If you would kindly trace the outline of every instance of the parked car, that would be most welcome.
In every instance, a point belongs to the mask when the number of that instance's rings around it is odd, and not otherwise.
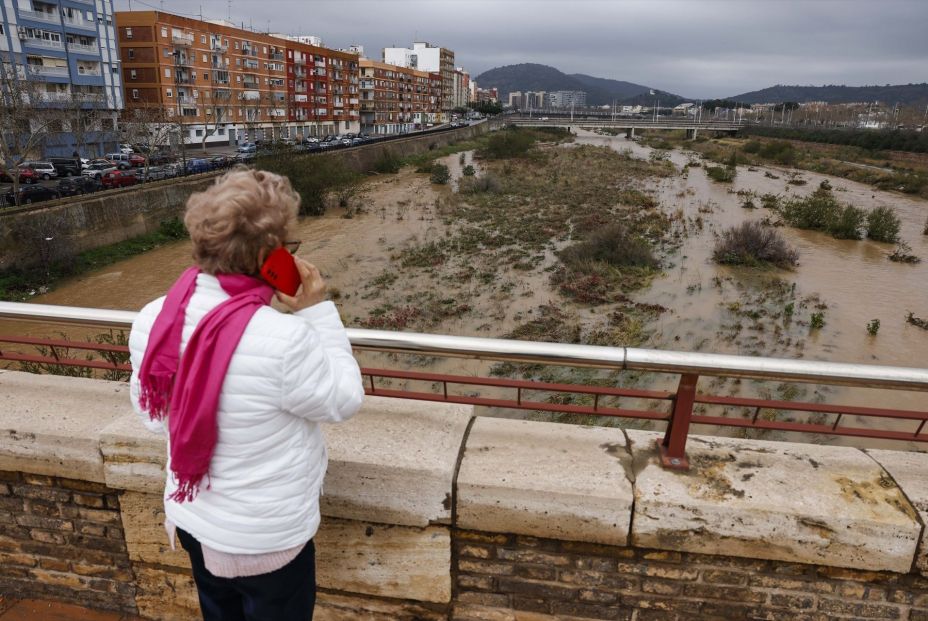
[[[216,170],[228,168],[234,165],[234,160],[226,156],[221,155],[209,158],[209,164],[212,170]]]
[[[186,170],[187,174],[196,174],[210,171],[209,163],[206,159],[198,158],[195,159],[190,159],[186,161]]]
[[[19,189],[19,204],[24,205],[58,198],[58,192],[54,189],[39,185],[26,186]],[[16,204],[14,192],[11,188],[4,196],[7,205],[12,206]]]
[[[166,179],[168,176],[164,167],[158,166],[149,166],[147,170],[144,168],[140,168],[137,173],[137,178],[139,182],[148,182]]]
[[[124,143],[120,144],[119,145],[119,151],[124,154],[130,154],[134,153],[134,150],[132,146],[128,144]]]
[[[32,184],[36,182],[39,179],[39,175],[33,169],[21,166],[18,169],[19,183]],[[0,181],[12,183],[12,178],[5,169],[0,172]]]
[[[141,155],[136,154],[132,153],[134,154],[129,154],[129,160],[130,166],[137,168],[145,166],[145,157]]]
[[[117,169],[116,164],[107,160],[95,160],[89,164],[87,168],[82,171],[82,175],[93,178],[98,180],[106,173]]]
[[[103,188],[114,188],[131,186],[137,184],[139,180],[133,171],[116,170],[112,170],[103,174],[100,180]]]
[[[240,145],[237,149],[237,153],[255,153],[257,150],[257,146],[253,143],[247,143]]]
[[[26,161],[21,165],[35,171],[41,179],[48,180],[59,175],[53,164],[47,161]]]
[[[98,179],[87,176],[79,176],[77,177],[61,179],[58,183],[56,188],[59,196],[70,196],[81,195],[95,192],[101,189],[102,185]]]
[[[173,178],[183,175],[183,170],[182,165],[178,163],[167,163],[162,166],[163,171],[164,170],[166,178]]]
[[[156,165],[160,166],[174,162],[177,158],[176,154],[168,151],[154,151],[149,156],[149,165]]]
[[[252,161],[256,159],[256,153],[236,153],[235,159],[237,163],[247,163]]]
[[[81,174],[82,166],[80,158],[49,158],[49,161],[53,166],[60,177],[78,176]]]
[[[132,166],[130,154],[124,153],[109,153],[104,156],[104,158],[115,163],[116,167],[122,170],[130,169]]]

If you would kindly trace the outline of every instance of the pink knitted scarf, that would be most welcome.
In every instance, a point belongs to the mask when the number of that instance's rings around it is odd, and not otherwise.
[[[171,470],[177,482],[177,490],[168,498],[177,502],[192,501],[198,492],[200,481],[206,476],[218,436],[217,412],[220,393],[231,358],[248,323],[257,310],[269,303],[274,290],[263,281],[253,277],[237,274],[218,274],[218,279],[222,287],[231,297],[209,311],[196,327],[182,356],[180,350],[187,305],[192,297],[200,270],[193,267],[186,270],[170,289],[161,310],[154,323],[139,373],[141,406],[153,420],[162,420],[167,414],[170,443]]]

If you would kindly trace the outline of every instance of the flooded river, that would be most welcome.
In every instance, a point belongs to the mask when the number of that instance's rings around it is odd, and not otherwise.
[[[928,212],[928,202],[838,178],[802,171],[806,186],[788,185],[789,170],[740,167],[732,185],[709,181],[702,167],[688,168],[686,173],[650,182],[648,187],[666,213],[673,216],[679,246],[664,252],[664,270],[651,286],[634,294],[635,301],[667,308],[652,325],[647,347],[920,367],[928,366],[928,332],[905,322],[906,312],[928,317],[928,236],[921,235]],[[304,241],[300,254],[320,266],[349,324],[366,317],[379,302],[376,288],[358,287],[380,277],[389,282],[392,256],[408,244],[440,240],[448,230],[439,213],[467,163],[480,169],[471,152],[444,157],[454,181],[449,187],[433,186],[426,176],[407,171],[370,180],[360,201],[364,211],[348,219],[339,212],[301,221],[296,236]],[[892,246],[869,241],[836,240],[824,234],[782,227],[783,236],[800,252],[800,264],[792,271],[719,267],[710,261],[715,239],[726,227],[748,220],[776,217],[764,208],[744,209],[738,191],[753,192],[758,206],[760,194],[807,195],[827,178],[839,200],[868,210],[882,205],[894,208],[902,220],[901,236],[924,261],[913,266],[888,261]],[[190,261],[189,242],[178,242],[70,281],[34,301],[45,303],[135,310],[162,294]],[[544,303],[564,304],[552,290],[542,270],[517,277],[506,287],[472,285],[473,311],[436,328],[443,333],[500,337]],[[828,393],[829,401],[924,410],[925,396],[906,393],[844,389]],[[580,130],[576,143],[602,145],[647,159],[653,150],[621,137],[604,136]],[[487,364],[461,360],[439,362],[436,371],[468,374],[487,371]],[[748,382],[713,385],[729,394],[755,394],[759,389]],[[695,155],[675,150],[668,155],[681,171]],[[413,281],[408,296],[412,302],[435,285],[424,279],[419,290]],[[824,314],[824,328],[813,331],[808,324],[813,311]],[[871,336],[865,327],[876,318],[881,323],[877,336]],[[48,330],[35,326],[16,326],[16,330],[39,334]],[[592,318],[596,311],[576,306],[571,312]],[[800,399],[824,398],[824,393],[799,394]]]

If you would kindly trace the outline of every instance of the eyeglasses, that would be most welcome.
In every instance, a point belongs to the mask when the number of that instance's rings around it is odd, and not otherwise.
[[[287,251],[294,255],[296,254],[300,247],[302,242],[300,241],[287,241],[282,244]]]

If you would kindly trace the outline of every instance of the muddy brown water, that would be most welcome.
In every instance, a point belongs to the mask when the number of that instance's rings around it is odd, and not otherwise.
[[[709,181],[702,167],[649,184],[665,212],[675,215],[680,247],[665,254],[665,270],[648,289],[635,293],[635,300],[667,308],[653,324],[646,347],[919,367],[928,366],[928,332],[905,322],[906,311],[928,317],[928,237],[921,234],[928,212],[928,202],[838,178],[802,171],[806,186],[787,185],[788,169],[740,167],[732,185]],[[439,216],[441,201],[454,191],[466,163],[480,169],[471,152],[441,158],[451,171],[453,182],[446,188],[431,185],[426,177],[409,170],[371,180],[361,200],[363,212],[347,220],[338,211],[301,221],[295,235],[304,242],[300,254],[318,265],[339,297],[340,310],[348,323],[364,318],[383,301],[377,290],[359,285],[397,269],[390,258],[408,244],[439,240],[448,229]],[[716,236],[727,226],[772,215],[764,209],[742,209],[738,190],[760,194],[807,195],[827,178],[840,201],[868,209],[883,205],[895,208],[903,222],[901,236],[924,261],[914,266],[889,262],[890,245],[867,241],[836,240],[823,234],[784,227],[779,229],[800,253],[800,264],[794,271],[762,271],[716,266],[710,259]],[[42,303],[136,310],[162,294],[190,261],[190,242],[178,242],[66,282],[50,293],[33,298]],[[598,316],[595,310],[564,303],[551,289],[544,271],[504,276],[503,282],[488,286],[447,282],[448,295],[471,299],[472,312],[431,327],[429,331],[460,335],[501,336],[529,317],[541,305],[552,302],[568,307],[575,316],[591,320]],[[925,410],[925,394],[856,389],[819,389],[747,382],[706,381],[700,383],[703,390],[727,394],[762,395]],[[386,363],[467,375],[487,372],[487,362],[421,359],[400,364],[395,357],[364,353],[363,364]],[[653,150],[621,137],[608,137],[580,130],[576,142],[630,150],[634,156],[648,158]],[[434,280],[403,275],[410,305],[420,296],[435,294]],[[47,326],[3,323],[3,332],[49,334]],[[696,155],[674,150],[668,157],[680,169]],[[825,328],[813,331],[808,324],[812,312],[824,312]],[[675,379],[660,375],[650,385],[670,388]],[[866,324],[879,318],[881,327],[876,337],[867,334]],[[793,302],[792,320],[783,320],[784,306]],[[828,438],[831,443],[850,443],[838,438]],[[556,259],[549,253],[544,265]]]

